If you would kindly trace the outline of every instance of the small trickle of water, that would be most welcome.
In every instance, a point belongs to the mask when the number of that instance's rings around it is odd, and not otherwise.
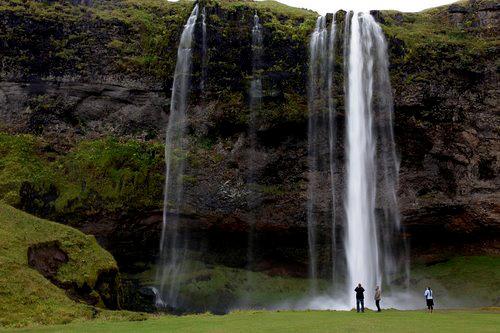
[[[154,303],[156,307],[156,308],[161,309],[166,307],[166,305],[159,290],[158,289],[154,287],[150,287],[150,289],[153,293],[154,297]]]
[[[207,63],[208,59],[207,46],[207,35],[206,14],[206,10],[205,6],[202,10],[201,19],[202,17],[202,55],[201,53],[202,59],[202,68],[201,79],[200,88],[203,94],[205,88],[207,75]]]
[[[263,41],[262,26],[260,23],[259,17],[255,12],[254,19],[254,24],[252,30],[252,78],[250,90],[250,107],[251,115],[250,124],[251,140],[255,140],[255,119],[261,108],[262,100],[262,89],[261,66],[263,51]],[[255,148],[255,141],[253,144],[253,148]]]
[[[397,194],[399,175],[399,162],[396,152],[393,125],[393,98],[389,72],[389,60],[386,41],[382,29],[375,21],[372,16],[368,15],[366,20],[370,21],[371,30],[376,51],[374,53],[374,81],[375,85],[373,107],[375,116],[375,125],[378,157],[377,155],[377,206],[382,208],[383,214],[378,220],[379,241],[381,245],[381,258],[382,272],[385,280],[396,277],[402,277],[405,282],[403,290],[409,288],[409,275],[408,244],[402,236],[403,229],[401,224]]]

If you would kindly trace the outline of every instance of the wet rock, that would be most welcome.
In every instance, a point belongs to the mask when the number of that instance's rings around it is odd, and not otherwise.
[[[54,81],[22,82],[11,82],[1,81],[0,86],[0,98],[5,95],[5,102],[0,104],[0,123],[7,124],[10,129],[14,129],[19,132],[39,134],[57,141],[63,139],[66,145],[73,143],[83,137],[100,137],[112,134],[124,137],[131,137],[147,139],[161,136],[163,131],[163,125],[167,120],[166,109],[168,104],[165,94],[159,91],[144,90],[128,87],[106,84],[94,84],[71,82],[66,83]]]

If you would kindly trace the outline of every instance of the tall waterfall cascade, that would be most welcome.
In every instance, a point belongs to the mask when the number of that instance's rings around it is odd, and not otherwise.
[[[307,221],[308,235],[309,257],[309,266],[310,292],[315,295],[317,287],[317,261],[316,232],[316,217],[314,214],[316,202],[315,190],[317,183],[317,178],[316,173],[318,169],[318,155],[317,151],[318,129],[318,110],[317,101],[323,102],[323,98],[324,91],[321,76],[324,71],[325,61],[324,61],[326,41],[326,18],[322,16],[317,19],[315,30],[311,37],[310,46],[308,100],[309,117],[308,126],[308,158],[309,176],[307,202]]]
[[[401,230],[397,197],[399,164],[396,153],[392,123],[393,103],[386,41],[381,28],[370,14],[359,12],[348,12],[345,17],[343,31],[344,87],[335,87],[336,34],[338,29],[334,17],[328,30],[326,16],[319,17],[310,39],[310,51],[308,93],[309,122],[308,127],[308,159],[309,173],[308,177],[307,214],[309,257],[309,276],[311,280],[311,295],[316,296],[317,279],[325,277],[324,271],[328,271],[334,284],[331,293],[339,291],[337,304],[348,304],[354,288],[359,283],[366,287],[367,297],[371,297],[376,285],[386,287],[395,279],[408,280],[408,268],[407,251]],[[320,219],[326,220],[324,212],[330,212],[331,228],[331,269],[322,269],[326,261],[319,261],[318,257],[323,245],[318,244]],[[333,92],[340,88],[344,90],[345,102],[344,158],[342,162],[338,156],[336,110]],[[343,233],[337,236],[338,207],[343,207]],[[338,250],[336,241],[339,237],[343,240],[344,252]],[[329,179],[329,199],[326,201],[325,179]],[[337,180],[342,169],[343,185]],[[339,262],[346,266],[341,269]]]
[[[370,295],[376,285],[380,286],[394,284],[387,279],[398,279],[408,281],[408,265],[406,244],[402,236],[397,196],[399,165],[396,153],[392,120],[393,114],[393,100],[390,80],[387,47],[383,31],[370,14],[354,12],[351,19],[349,54],[347,61],[348,80],[346,129],[347,185],[345,206],[347,219],[345,242],[349,283],[352,290],[358,282],[366,285]],[[405,290],[405,283],[400,288]]]
[[[374,24],[369,15],[354,13],[351,23],[351,32],[349,44],[349,54],[347,62],[348,74],[348,89],[346,99],[347,110],[346,115],[346,157],[347,183],[345,208],[346,212],[346,226],[345,243],[349,286],[352,290],[358,282],[366,285],[369,291],[381,282],[381,275],[379,261],[379,246],[375,218],[375,197],[376,193],[375,180],[375,139],[373,131],[373,111],[372,107],[373,89],[373,70],[374,62],[372,51],[374,47],[372,30]]]
[[[249,213],[249,218],[250,230],[248,234],[247,257],[247,271],[246,288],[247,292],[244,299],[240,301],[244,307],[249,307],[252,291],[255,287],[251,272],[254,264],[254,258],[256,211],[261,203],[259,194],[257,190],[256,168],[255,163],[257,151],[257,119],[262,107],[262,76],[261,78],[263,47],[263,33],[258,14],[256,12],[254,16],[253,26],[251,32],[252,41],[251,45],[252,51],[252,74],[249,92],[249,103],[250,115],[248,133],[249,148],[248,152],[247,161],[248,168],[247,183],[250,187],[247,198],[247,202]]]
[[[322,198],[318,194],[318,190],[324,183],[323,179],[325,175],[330,179],[329,185],[332,197],[331,203],[333,203],[335,194],[334,187],[334,164],[336,131],[335,126],[335,108],[333,98],[333,71],[335,58],[336,25],[333,20],[328,30],[325,15],[317,18],[315,29],[310,39],[309,60],[308,107],[309,111],[308,130],[308,152],[309,180],[308,184],[307,218],[308,232],[310,293],[314,296],[317,292],[318,266],[318,246],[317,242],[318,232],[317,228],[320,212],[325,209]],[[332,226],[332,254],[335,250],[335,226]],[[332,212],[331,221],[335,225],[335,218],[334,207],[328,207]]]
[[[333,95],[333,77],[335,66],[337,26],[335,20],[335,13],[334,13],[330,29],[328,49],[327,87],[328,91],[328,135],[329,157],[329,161],[331,204],[331,227],[332,231],[331,235],[332,267],[332,281],[335,281],[336,277],[336,268],[337,264],[336,259],[337,246],[336,237],[337,218],[336,205],[336,187],[337,182],[336,177],[337,167],[336,136],[337,138],[336,110]]]
[[[161,235],[159,263],[156,278],[159,283],[159,288],[154,290],[156,297],[156,306],[161,307],[167,306],[172,307],[177,306],[180,283],[180,276],[185,268],[184,266],[188,239],[179,230],[179,216],[182,203],[183,187],[182,181],[185,168],[185,157],[187,146],[185,134],[187,122],[187,99],[190,88],[190,82],[192,59],[192,51],[195,27],[198,15],[198,5],[196,4],[184,27],[179,43],[177,55],[177,61],[174,74],[171,96],[170,112],[165,141],[165,168],[166,166],[162,231]]]

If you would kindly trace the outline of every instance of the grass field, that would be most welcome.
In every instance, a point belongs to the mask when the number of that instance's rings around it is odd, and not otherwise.
[[[235,312],[225,316],[207,315],[194,315],[177,317],[167,316],[152,318],[144,321],[126,322],[101,322],[97,321],[77,323],[67,325],[51,326],[14,330],[14,332],[104,332],[209,332],[213,333],[232,332],[362,332],[457,332],[498,332],[500,325],[500,310],[497,308],[481,310],[438,310],[433,314],[428,314],[423,311],[404,311],[388,310],[381,313],[369,312],[359,314],[354,312],[308,311],[253,311]]]

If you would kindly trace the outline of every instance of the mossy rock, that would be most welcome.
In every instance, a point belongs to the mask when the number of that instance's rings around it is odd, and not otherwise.
[[[97,298],[101,296],[96,288],[101,275],[106,272],[112,272],[116,275],[118,270],[116,262],[110,254],[100,247],[93,236],[88,236],[73,228],[37,218],[0,202],[0,241],[2,245],[0,249],[0,284],[2,288],[2,296],[0,300],[0,324],[4,326],[20,326],[38,324],[50,324],[67,323],[77,318],[92,319],[99,311],[86,304],[72,299],[69,292],[53,284],[57,281],[60,286],[73,285],[77,287],[86,286],[90,287],[92,295]],[[52,282],[28,264],[28,249],[38,244],[57,244],[59,250],[67,255],[67,260],[60,265],[52,278]]]

